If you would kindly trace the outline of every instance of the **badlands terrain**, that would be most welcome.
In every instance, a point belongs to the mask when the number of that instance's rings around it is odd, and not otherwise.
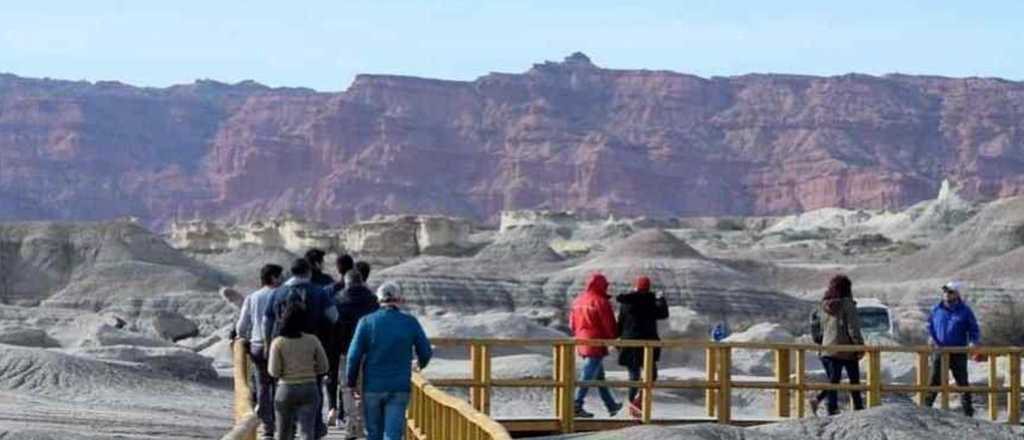
[[[987,202],[969,201],[945,181],[931,197],[902,210],[824,208],[792,216],[620,218],[554,211],[505,211],[496,223],[437,215],[381,216],[362,222],[334,226],[287,216],[235,223],[200,220],[174,222],[159,233],[132,219],[106,222],[16,222],[0,224],[0,439],[150,439],[215,438],[230,429],[231,403],[229,332],[237,311],[217,294],[219,287],[255,288],[258,267],[266,262],[285,264],[309,247],[351,253],[374,264],[370,285],[395,279],[409,296],[408,309],[420,317],[431,337],[564,337],[566,308],[590,272],[601,271],[610,277],[613,293],[625,292],[635,276],[646,273],[671,304],[671,318],[663,323],[663,337],[704,339],[714,322],[728,321],[736,341],[806,341],[804,320],[832,273],[850,273],[857,297],[875,297],[892,308],[900,331],[871,339],[878,344],[920,343],[925,311],[938,300],[937,287],[952,277],[967,282],[966,296],[982,322],[985,343],[1021,343],[1017,317],[1024,277],[1024,198],[1013,197]],[[625,432],[577,437],[584,439],[644,438],[715,439],[766,438],[949,438],[954,431],[984,438],[1020,438],[1016,431],[949,413],[910,409],[904,396],[886,396],[887,407],[841,417],[788,422],[745,430],[725,427],[636,428]],[[550,416],[550,393],[542,390],[497,390],[493,410],[498,417]],[[546,350],[498,351],[494,374],[499,377],[546,377],[552,362]],[[655,417],[699,416],[703,409],[702,393],[663,390],[655,394]],[[662,378],[685,378],[703,375],[703,354],[668,351],[662,366]],[[736,418],[766,418],[772,407],[771,394],[758,391],[736,391]],[[446,349],[426,372],[431,377],[468,377],[469,367],[464,351]],[[737,352],[734,374],[744,377],[770,376],[769,353]],[[890,380],[911,381],[914,359],[884,358],[883,373]],[[973,381],[987,378],[982,364],[971,364]],[[820,366],[811,364],[812,375],[821,379]],[[625,378],[623,371],[612,367],[611,377]]]

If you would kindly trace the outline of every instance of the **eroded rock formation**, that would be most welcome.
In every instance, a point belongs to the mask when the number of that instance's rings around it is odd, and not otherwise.
[[[360,75],[344,93],[323,93],[302,89],[273,89],[249,82],[231,85],[207,81],[162,89],[138,88],[116,83],[71,82],[0,76],[0,219],[98,219],[132,215],[159,227],[176,218],[217,218],[246,221],[287,213],[334,223],[361,221],[378,214],[430,213],[452,215],[493,222],[502,210],[534,209],[569,210],[601,216],[609,214],[657,216],[790,213],[826,207],[867,208],[905,207],[932,196],[947,177],[960,186],[968,199],[991,199],[1023,192],[1024,83],[996,79],[849,75],[826,77],[766,74],[707,78],[665,71],[603,69],[581,56],[540,64],[521,74],[494,73],[472,81],[447,81],[387,75]]]

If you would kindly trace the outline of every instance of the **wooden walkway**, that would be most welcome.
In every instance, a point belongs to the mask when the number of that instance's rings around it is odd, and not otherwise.
[[[721,424],[750,425],[766,423],[770,420],[738,420],[732,416],[733,389],[756,389],[773,391],[775,399],[775,420],[806,416],[806,395],[819,390],[865,391],[867,407],[880,406],[883,393],[913,394],[922,405],[928,392],[938,393],[940,408],[949,409],[951,393],[971,392],[988,397],[988,417],[995,422],[1005,408],[1006,423],[1019,426],[1021,420],[1021,359],[1024,347],[945,348],[888,346],[832,346],[824,348],[831,352],[855,351],[865,354],[867,379],[859,385],[807,382],[806,353],[821,350],[821,346],[806,344],[747,343],[722,343],[680,340],[650,341],[604,340],[600,341],[503,339],[432,339],[435,346],[467,348],[473,370],[469,378],[427,380],[418,373],[414,374],[408,416],[408,438],[418,440],[507,440],[519,436],[617,429],[638,424],[682,424],[714,421]],[[580,345],[642,348],[644,365],[641,381],[577,381],[576,348]],[[573,413],[573,394],[578,386],[636,387],[643,390],[640,420],[576,420]],[[490,417],[493,388],[546,388],[552,390],[553,417],[527,420],[495,420]],[[553,371],[549,378],[509,379],[492,377],[492,349],[499,347],[539,347],[552,349]],[[687,389],[704,391],[706,415],[700,418],[663,420],[652,418],[652,398],[654,389]],[[654,349],[703,352],[706,362],[705,378],[696,380],[653,380]],[[254,439],[255,423],[251,414],[248,359],[245,350],[235,347],[235,409],[237,425],[225,440]],[[962,387],[949,384],[951,353],[981,354],[988,357],[988,384]],[[732,376],[732,354],[739,350],[765,351],[774,354],[774,378],[757,381],[744,380]],[[887,383],[881,375],[881,356],[894,353],[911,354],[917,359],[914,383]],[[937,387],[928,385],[931,355],[938,353],[943,379]],[[468,389],[469,402],[456,398],[436,387]],[[334,429],[327,438],[342,439],[341,430]]]

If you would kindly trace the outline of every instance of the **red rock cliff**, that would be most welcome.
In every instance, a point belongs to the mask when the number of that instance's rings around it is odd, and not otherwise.
[[[848,75],[835,77],[760,75],[707,79],[665,71],[607,70],[576,54],[563,62],[538,64],[524,74],[493,74],[468,82],[374,75],[360,75],[346,92],[333,94],[301,89],[272,89],[253,83],[229,85],[206,81],[163,89],[136,88],[116,83],[81,83],[0,76],[0,219],[94,219],[133,215],[158,225],[177,215],[234,218],[264,217],[287,211],[338,223],[381,213],[445,213],[492,220],[499,210],[546,207],[602,214],[655,215],[775,214],[825,207],[900,207],[934,196],[945,177],[959,184],[968,198],[987,199],[1022,193],[1024,178],[1024,83],[994,79]]]

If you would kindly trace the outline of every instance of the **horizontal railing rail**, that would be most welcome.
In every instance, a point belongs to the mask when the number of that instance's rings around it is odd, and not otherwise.
[[[419,440],[505,439],[510,437],[506,426],[552,427],[552,431],[571,433],[577,431],[573,394],[578,386],[636,387],[642,390],[639,423],[653,423],[653,391],[657,389],[679,389],[704,390],[706,417],[720,423],[744,424],[752,422],[732,418],[733,389],[752,389],[774,391],[774,416],[779,418],[804,417],[807,413],[807,393],[825,390],[865,392],[867,407],[879,406],[884,393],[915,394],[918,405],[925,405],[927,393],[936,393],[942,409],[949,409],[951,393],[968,392],[987,394],[989,418],[997,420],[1000,414],[1000,395],[1006,395],[1006,422],[1020,425],[1021,381],[1021,359],[1024,347],[979,347],[939,348],[923,346],[819,346],[814,344],[753,342],[722,343],[698,340],[670,340],[654,341],[620,340],[440,338],[430,340],[436,347],[467,348],[471,366],[471,377],[428,380],[418,373],[414,375],[408,418],[407,432],[411,438]],[[643,370],[641,380],[577,380],[576,349],[580,346],[597,346],[642,348]],[[547,388],[552,390],[553,417],[534,423],[508,419],[500,424],[490,417],[492,392],[496,388]],[[548,346],[552,352],[552,375],[548,378],[494,378],[491,366],[494,348],[519,348]],[[808,382],[807,352],[864,352],[866,380],[860,384]],[[250,366],[243,343],[234,345],[235,429],[223,439],[255,439],[257,421],[251,407]],[[654,348],[666,350],[699,350],[705,354],[705,371],[702,379],[654,379]],[[988,385],[957,386],[949,383],[950,355],[956,353],[982,354],[988,356]],[[774,375],[765,381],[733,378],[732,360],[735,350],[756,350],[773,352]],[[882,379],[881,358],[887,354],[911,354],[916,356],[913,383],[887,383]],[[942,379],[937,387],[930,385],[930,364],[933,353],[939,353]],[[469,403],[442,391],[438,387],[468,389]],[[1004,383],[999,383],[999,361],[1002,357],[1007,359]],[[658,423],[686,422],[686,419],[665,419]]]
[[[407,420],[407,435],[409,439],[424,440],[511,440],[511,436],[504,427],[463,400],[447,394],[434,386],[418,373],[414,373],[412,380],[412,389]]]
[[[774,416],[781,418],[806,416],[807,392],[825,390],[866,392],[867,407],[879,406],[884,393],[914,393],[919,406],[925,404],[927,393],[937,393],[941,408],[949,409],[950,393],[967,392],[988,394],[989,417],[996,421],[1000,415],[999,395],[1006,394],[1007,423],[1020,424],[1021,373],[1020,360],[1024,347],[958,347],[841,345],[829,346],[795,343],[729,342],[723,343],[700,340],[672,340],[652,341],[628,340],[523,339],[437,338],[431,340],[435,346],[451,348],[466,347],[470,354],[473,378],[431,380],[434,386],[468,388],[471,404],[485,414],[490,414],[490,397],[494,388],[553,388],[554,421],[560,432],[575,432],[573,392],[577,386],[635,387],[642,389],[640,423],[652,423],[653,389],[704,389],[707,416],[721,423],[732,423],[732,392],[736,389],[757,389],[775,391]],[[643,373],[640,381],[606,380],[576,380],[576,350],[577,346],[599,346],[643,349]],[[553,371],[551,378],[495,379],[490,374],[491,354],[494,348],[509,348],[552,347]],[[857,385],[807,382],[807,352],[863,352],[867,376],[865,381]],[[666,350],[700,350],[705,352],[705,379],[670,380],[666,379],[653,380],[654,348]],[[950,355],[955,353],[981,354],[988,356],[988,385],[957,386],[949,383]],[[758,350],[774,352],[772,380],[737,380],[732,375],[732,356],[735,350]],[[884,354],[916,354],[914,383],[885,383],[881,373],[881,361]],[[942,381],[936,386],[930,385],[930,358],[934,352],[940,355]],[[998,359],[1008,358],[1005,384],[998,383]]]

